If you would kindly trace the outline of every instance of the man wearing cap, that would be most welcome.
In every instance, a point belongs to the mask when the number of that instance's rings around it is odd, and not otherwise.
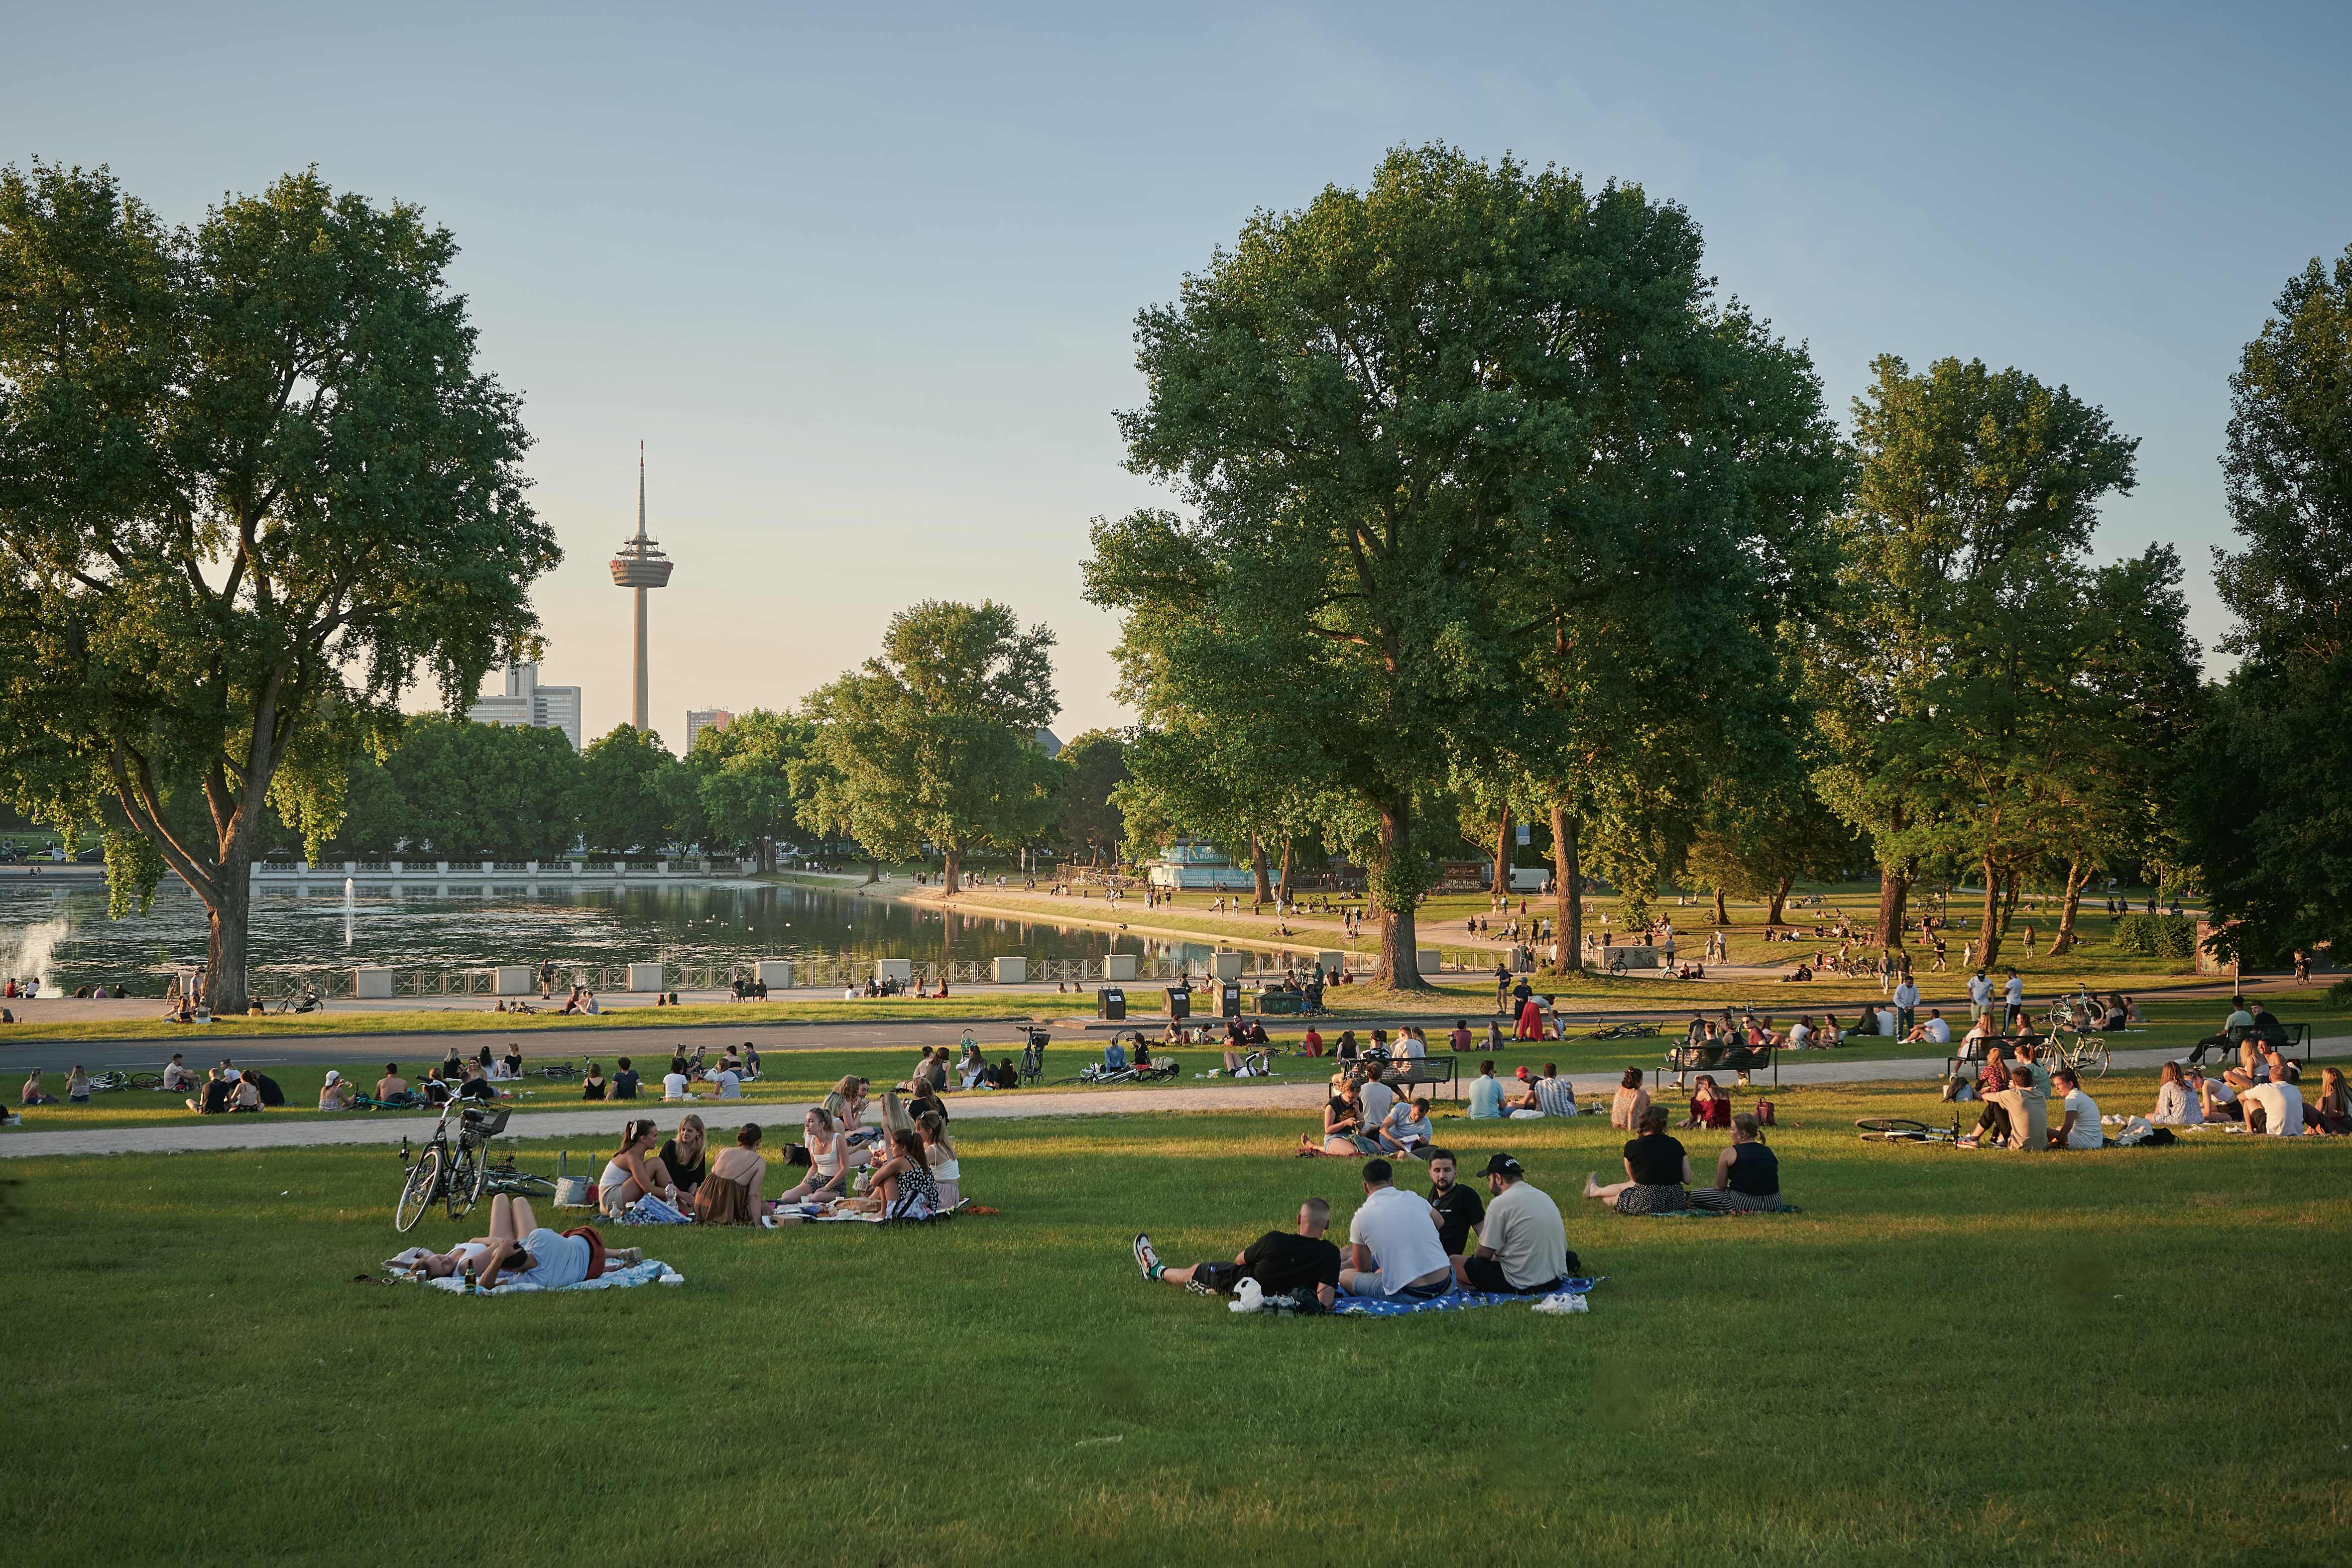
[[[1350,1221],[1349,1241],[1339,1280],[1339,1293],[1362,1297],[1430,1299],[1446,1294],[1454,1286],[1454,1268],[1440,1242],[1438,1221],[1429,1204],[1418,1196],[1393,1186],[1393,1170],[1388,1160],[1376,1158],[1366,1162],[1362,1173],[1365,1199]]]
[[[1552,1198],[1525,1180],[1523,1168],[1514,1157],[1497,1152],[1483,1168],[1490,1196],[1475,1255],[1452,1260],[1458,1281],[1466,1289],[1496,1293],[1548,1294],[1557,1291],[1576,1264],[1568,1249],[1561,1215]]]

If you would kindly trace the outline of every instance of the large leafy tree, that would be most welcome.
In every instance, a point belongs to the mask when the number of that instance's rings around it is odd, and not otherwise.
[[[1050,831],[1064,850],[1084,849],[1097,863],[1106,851],[1116,856],[1126,837],[1125,822],[1114,793],[1130,776],[1125,740],[1117,732],[1090,729],[1066,743],[1059,756],[1066,772],[1059,810]]]
[[[314,842],[335,826],[352,756],[388,742],[403,690],[424,671],[455,708],[493,664],[536,651],[529,584],[560,559],[553,538],[525,502],[519,402],[475,367],[476,332],[445,277],[457,246],[413,207],[334,193],[313,172],[289,175],[257,195],[227,198],[194,228],[170,228],[110,176],[38,163],[0,175],[0,789],[48,821],[105,825],[116,883],[143,896],[167,867],[197,893],[210,915],[209,989],[218,1009],[244,1007],[250,862],[267,800]],[[184,826],[166,803],[180,789],[203,802],[195,828]]]
[[[691,835],[694,822],[681,820],[692,810],[692,779],[682,764],[663,746],[658,734],[622,724],[588,746],[582,754],[576,811],[587,846],[621,854],[651,852]]]
[[[947,890],[958,891],[965,855],[983,846],[1013,851],[1043,831],[1054,815],[1064,770],[1044,749],[1037,735],[1058,713],[1050,662],[1053,633],[1042,625],[1024,630],[1005,605],[926,601],[892,617],[880,654],[808,696],[803,712],[816,727],[809,749],[818,766],[801,770],[812,791],[806,814],[832,831],[847,832],[876,855],[913,855],[929,843],[944,854]]]
[[[2346,693],[2352,690],[2352,246],[2330,264],[2317,257],[2289,282],[2231,380],[2232,409],[2223,462],[2226,497],[2240,549],[2216,552],[2217,585],[2237,622],[2222,644],[2242,661],[2214,694],[2182,822],[2215,917],[2233,924],[2222,935],[2224,951],[2261,963],[2292,946],[2328,941],[2340,956],[2352,942],[2352,727],[2346,724]]]
[[[1908,883],[1927,864],[1974,867],[1986,880],[1979,954],[1991,964],[2021,877],[2049,855],[2062,831],[2063,803],[2047,763],[2064,744],[2091,601],[2087,551],[2102,497],[2132,487],[2136,441],[2116,434],[2102,411],[2022,371],[1947,359],[1915,375],[1899,358],[1877,359],[1872,390],[1853,406],[1860,473],[1853,507],[1835,524],[1843,556],[1836,586],[1804,626],[1809,685],[1832,758],[1815,778],[1824,800],[1871,839],[1881,871],[1880,939],[1899,946]]]
[[[685,761],[693,777],[702,817],[713,841],[751,849],[762,872],[773,869],[775,843],[797,829],[791,769],[808,752],[815,727],[802,716],[755,708],[736,716],[727,727],[704,728]]]
[[[1710,568],[1771,584],[1780,564],[1696,549],[1681,518],[1749,519],[1748,538],[1777,528],[1783,510],[1759,497],[1739,463],[1788,438],[1784,405],[1754,413],[1760,333],[1742,314],[1712,304],[1688,214],[1623,185],[1590,192],[1577,177],[1433,147],[1391,152],[1364,192],[1329,188],[1298,213],[1258,214],[1171,306],[1143,311],[1138,335],[1147,404],[1121,419],[1132,468],[1171,485],[1190,515],[1150,509],[1097,528],[1088,594],[1126,615],[1121,653],[1127,693],[1154,727],[1196,722],[1282,738],[1297,789],[1370,825],[1360,845],[1381,922],[1382,977],[1416,988],[1414,904],[1430,882],[1429,840],[1453,837],[1458,805],[1443,787],[1448,763],[1477,769],[1527,734],[1531,667],[1604,601],[1663,605]],[[1794,441],[1828,450],[1827,430],[1799,417]],[[1525,748],[1554,763],[1559,742],[1545,736]]]
[[[401,837],[443,859],[511,861],[556,858],[570,850],[577,832],[583,765],[563,733],[552,729],[499,726],[428,716],[409,719],[383,770],[406,807]]]

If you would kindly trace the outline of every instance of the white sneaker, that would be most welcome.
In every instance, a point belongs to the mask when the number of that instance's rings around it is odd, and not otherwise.
[[[1139,1270],[1147,1281],[1153,1277],[1153,1270],[1159,1267],[1159,1260],[1147,1234],[1138,1232],[1133,1242],[1133,1253]]]

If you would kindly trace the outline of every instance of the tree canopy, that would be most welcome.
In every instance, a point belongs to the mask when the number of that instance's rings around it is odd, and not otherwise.
[[[457,245],[414,207],[332,192],[315,172],[289,174],[257,195],[227,197],[193,228],[169,226],[107,173],[38,163],[0,172],[0,774],[13,800],[50,822],[105,826],[110,872],[143,894],[167,866],[194,888],[210,913],[209,991],[216,1009],[243,1008],[249,864],[266,800],[314,841],[335,827],[352,756],[387,743],[402,694],[422,673],[457,707],[493,664],[537,652],[530,584],[561,559],[553,537],[525,501],[519,401],[475,366],[476,332],[446,277]],[[168,805],[176,789],[203,804],[194,824]]]

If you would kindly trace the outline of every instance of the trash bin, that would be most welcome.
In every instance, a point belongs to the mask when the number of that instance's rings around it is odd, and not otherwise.
[[[1098,1018],[1105,1020],[1123,1021],[1126,1015],[1126,1006],[1123,987],[1106,986],[1097,988]]]
[[[1164,988],[1168,1016],[1173,1021],[1181,1022],[1189,1019],[1192,1009],[1192,992],[1189,985],[1177,985]]]
[[[1242,1014],[1242,988],[1239,980],[1225,980],[1219,983],[1219,1017],[1224,1019],[1238,1019]]]

